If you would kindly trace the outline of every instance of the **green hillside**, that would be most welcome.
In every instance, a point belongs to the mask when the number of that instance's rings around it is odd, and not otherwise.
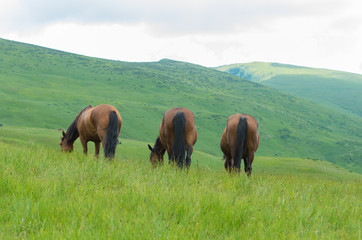
[[[228,116],[236,112],[248,113],[256,117],[260,126],[261,144],[256,156],[287,157],[296,157],[325,160],[336,163],[349,169],[361,173],[362,146],[362,120],[356,117],[343,115],[322,106],[240,78],[215,70],[196,65],[169,60],[147,63],[131,63],[91,58],[30,45],[0,39],[0,122],[6,126],[47,128],[51,129],[66,128],[81,109],[90,104],[95,105],[106,103],[114,105],[119,111],[124,121],[120,137],[149,143],[153,143],[158,133],[158,128],[164,111],[172,107],[182,106],[190,109],[194,112],[198,131],[198,141],[195,146],[195,150],[211,154],[221,159],[219,141]]]
[[[362,75],[324,69],[317,69],[297,66],[284,64],[259,62],[252,62],[252,63],[228,65],[219,67],[218,69],[249,80],[255,81],[290,94],[308,99],[345,113],[362,117]]]

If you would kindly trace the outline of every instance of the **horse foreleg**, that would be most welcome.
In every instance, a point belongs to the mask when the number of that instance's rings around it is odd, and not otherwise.
[[[100,148],[100,142],[95,142],[95,155],[98,159],[99,156]]]
[[[87,154],[87,143],[88,141],[86,139],[81,137],[80,139],[83,149],[83,153],[86,154]]]
[[[232,166],[231,157],[225,154],[224,153],[223,157],[225,161],[224,166],[226,171],[231,172],[232,168]]]

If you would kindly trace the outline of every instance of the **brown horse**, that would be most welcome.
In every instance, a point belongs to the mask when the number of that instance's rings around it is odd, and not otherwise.
[[[241,159],[244,159],[244,169],[247,175],[250,176],[252,169],[252,163],[254,159],[254,155],[257,150],[259,145],[260,137],[258,130],[258,123],[255,118],[249,115],[245,114],[234,114],[228,118],[227,125],[222,134],[220,145],[221,149],[223,153],[223,157],[225,161],[225,169],[230,172],[234,169],[240,172]]]
[[[185,108],[174,108],[165,112],[159,130],[159,135],[155,143],[153,149],[149,144],[148,146],[151,152],[150,156],[150,160],[152,164],[163,163],[163,157],[166,150],[169,158],[169,163],[173,163],[176,161],[177,164],[181,169],[184,165],[185,155],[185,151],[187,151],[186,160],[186,165],[189,169],[191,162],[191,155],[193,151],[193,146],[197,140],[197,133],[196,129],[194,116],[192,112]]]
[[[100,142],[102,142],[105,157],[114,157],[116,148],[118,141],[118,137],[122,124],[122,120],[120,115],[116,108],[110,105],[104,105],[106,104],[94,107],[90,105],[82,110],[77,116],[73,122],[68,128],[66,132],[62,129],[62,136],[60,145],[62,151],[69,152],[73,151],[74,146],[74,142],[79,136],[83,148],[83,152],[87,155],[87,145],[88,141],[93,141],[95,144],[95,155],[98,156],[100,148]]]

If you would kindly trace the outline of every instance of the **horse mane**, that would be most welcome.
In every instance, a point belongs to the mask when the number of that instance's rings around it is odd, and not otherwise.
[[[74,135],[75,134],[79,135],[79,134],[76,127],[77,126],[77,122],[80,116],[83,112],[89,108],[93,107],[91,106],[93,105],[90,105],[86,107],[82,110],[80,112],[76,117],[74,121],[72,123],[68,128],[66,132],[65,137],[67,141],[71,141],[73,139]]]
[[[161,154],[162,151],[164,151],[161,141],[159,136],[158,136],[153,147],[154,152],[158,153],[156,154]]]

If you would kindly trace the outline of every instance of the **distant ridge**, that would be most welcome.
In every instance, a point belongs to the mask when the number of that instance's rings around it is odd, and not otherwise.
[[[346,114],[351,114],[362,118],[362,75],[358,74],[332,70],[324,69],[318,69],[278,63],[256,62],[243,64],[235,64],[218,67],[217,69],[252,81],[259,82],[264,85],[277,89],[290,94],[311,100],[328,107],[339,111]]]

